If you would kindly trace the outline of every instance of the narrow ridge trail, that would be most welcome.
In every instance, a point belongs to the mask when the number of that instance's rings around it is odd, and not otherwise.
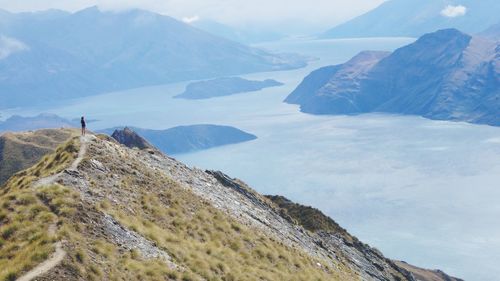
[[[63,250],[61,241],[54,243],[55,248],[55,252],[46,260],[22,276],[17,279],[17,281],[30,281],[39,276],[46,273],[60,264],[66,255],[66,252]],[[81,136],[80,139],[80,147],[78,155],[71,165],[67,170],[77,170],[78,166],[81,162],[86,154],[87,148],[87,144],[89,140],[89,136]],[[32,186],[35,188],[39,188],[39,187],[52,184],[56,182],[58,178],[64,171],[56,174],[39,180]],[[55,235],[57,228],[56,224],[51,224],[48,231],[51,236]]]
[[[70,166],[67,170],[77,170],[78,165],[80,164],[87,151],[87,144],[89,140],[89,136],[84,136],[80,137],[80,147],[79,152],[77,157]],[[49,185],[55,183],[60,176],[64,173],[64,170],[56,174],[43,178],[39,179],[38,181],[34,183],[34,187],[37,188],[42,186]]]

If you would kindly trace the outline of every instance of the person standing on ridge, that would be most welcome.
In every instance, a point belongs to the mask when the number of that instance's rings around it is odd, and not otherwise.
[[[84,118],[82,115],[81,120],[81,132],[82,136],[85,136],[86,130],[86,123]]]

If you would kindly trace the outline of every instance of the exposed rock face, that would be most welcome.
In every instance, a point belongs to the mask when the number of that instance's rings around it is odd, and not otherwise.
[[[126,127],[122,130],[115,130],[111,136],[113,138],[121,144],[122,144],[130,148],[147,149],[153,149],[154,147],[150,144],[147,141],[132,130],[127,127]]]
[[[355,114],[371,112],[382,112],[419,115],[433,119],[462,121],[500,126],[500,61],[500,44],[492,40],[488,40],[481,37],[472,37],[454,29],[448,29],[425,35],[414,43],[399,49],[389,55],[383,53],[365,52],[357,56],[346,64],[322,69],[310,74],[286,100],[286,102],[299,104],[304,112],[319,114]]]

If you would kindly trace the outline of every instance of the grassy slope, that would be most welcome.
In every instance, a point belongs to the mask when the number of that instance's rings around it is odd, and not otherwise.
[[[332,219],[324,214],[319,210],[309,206],[304,206],[293,202],[282,196],[265,196],[280,207],[282,213],[292,218],[295,222],[311,232],[322,231],[334,233],[342,236],[347,241],[352,243],[358,241],[358,239],[350,234]]]
[[[38,178],[50,175],[59,172],[71,163],[76,154],[77,148],[77,139],[72,139],[58,149],[56,153],[45,156],[38,164],[13,176],[0,192],[0,280],[14,280],[22,273],[32,268],[47,258],[54,249],[53,243],[57,237],[49,234],[48,228],[51,223],[60,223],[62,217],[72,212],[72,206],[77,196],[70,189],[59,186],[49,186],[34,190],[32,186],[33,181]]]
[[[355,274],[341,265],[335,268],[317,265],[327,263],[310,257],[298,249],[293,249],[276,241],[257,230],[241,224],[169,178],[160,171],[148,169],[129,155],[111,155],[96,152],[91,149],[81,168],[83,172],[91,166],[90,157],[106,164],[109,173],[84,175],[90,182],[90,194],[106,194],[97,200],[84,200],[84,194],[70,186],[55,185],[34,189],[31,184],[37,178],[58,172],[68,166],[77,153],[76,142],[72,140],[41,160],[37,165],[12,177],[0,193],[0,202],[2,209],[0,216],[0,280],[12,280],[46,258],[53,250],[53,241],[62,241],[68,255],[58,268],[39,280],[356,280]],[[126,251],[104,234],[99,222],[104,214],[110,214],[123,225],[149,239],[158,247],[171,255],[181,269],[172,269],[160,260],[145,259],[136,250]],[[48,226],[52,223],[57,224],[59,230],[56,235],[49,235]],[[114,182],[111,186],[103,183]]]
[[[32,166],[38,162],[43,156],[51,152],[53,152],[58,145],[67,140],[73,135],[77,134],[76,131],[69,129],[46,129],[33,132],[15,133],[6,133],[0,136],[0,186],[4,183],[15,173]]]

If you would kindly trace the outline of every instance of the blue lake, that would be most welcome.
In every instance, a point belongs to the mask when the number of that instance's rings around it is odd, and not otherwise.
[[[206,169],[217,169],[245,181],[261,193],[284,195],[295,201],[319,208],[363,241],[381,250],[386,256],[430,268],[438,268],[468,280],[496,280],[500,274],[498,263],[500,257],[500,128],[471,124],[428,120],[419,117],[375,114],[355,116],[316,116],[300,113],[297,106],[282,103],[283,99],[295,88],[309,72],[321,66],[343,62],[362,50],[391,50],[414,41],[409,38],[381,38],[375,39],[326,40],[318,41],[301,40],[267,43],[259,46],[266,49],[300,53],[319,58],[306,68],[297,70],[243,75],[251,79],[276,79],[286,85],[256,92],[205,100],[184,100],[171,98],[183,91],[187,82],[136,89],[32,108],[15,109],[3,111],[4,117],[12,114],[33,115],[42,112],[50,112],[72,118],[82,115],[101,121],[90,124],[92,130],[122,125],[159,129],[180,125],[207,123],[234,126],[259,136],[255,141],[175,156],[190,165]]]

